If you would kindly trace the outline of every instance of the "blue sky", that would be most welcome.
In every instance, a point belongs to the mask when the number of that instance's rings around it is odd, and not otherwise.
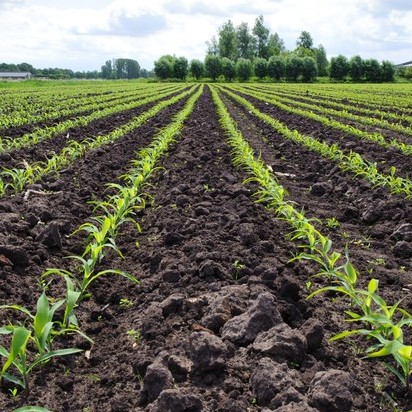
[[[315,45],[322,44],[326,49],[329,58],[341,54],[349,57],[358,54],[365,58],[374,58],[400,63],[412,60],[412,1],[408,0],[242,0],[95,0],[36,0],[0,0],[0,62],[15,63],[28,62],[39,68],[48,67],[62,67],[77,70],[97,70],[109,59],[122,57],[136,59],[145,69],[152,69],[154,60],[165,54],[203,59],[206,51],[206,43],[229,18],[236,25],[246,21],[252,29],[256,17],[262,13],[266,27],[279,34],[288,49],[293,49],[300,32],[304,30],[311,32]]]

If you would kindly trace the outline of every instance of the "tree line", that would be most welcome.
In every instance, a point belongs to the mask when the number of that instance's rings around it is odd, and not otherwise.
[[[310,82],[315,80],[319,76],[323,77],[327,76],[332,80],[350,80],[356,82],[389,82],[394,80],[395,72],[395,66],[388,61],[379,62],[375,59],[363,59],[359,56],[355,56],[349,59],[342,55],[332,58],[328,61],[326,51],[321,43],[316,48],[310,32],[302,31],[296,41],[296,47],[292,50],[286,50],[285,43],[278,33],[271,33],[264,23],[264,19],[262,15],[256,18],[254,26],[251,30],[247,23],[243,22],[236,28],[230,19],[220,27],[216,36],[207,42],[207,52],[204,60],[194,59],[189,62],[185,57],[179,57],[168,55],[161,56],[154,64],[154,73],[159,79],[164,80],[174,78],[184,80],[189,75],[198,80],[205,76],[210,78],[214,81],[221,77],[227,81],[238,80],[245,81],[254,76],[261,80],[267,78],[275,81]]]
[[[53,79],[109,79],[125,79],[146,78],[153,77],[154,73],[145,69],[142,69],[137,61],[132,59],[119,58],[117,59],[107,60],[100,70],[88,71],[74,71],[70,69],[56,68],[47,68],[39,69],[34,67],[28,63],[12,64],[4,63],[0,63],[0,72],[29,72],[35,77]]]

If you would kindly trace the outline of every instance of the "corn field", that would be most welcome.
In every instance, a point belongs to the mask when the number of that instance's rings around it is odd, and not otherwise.
[[[210,84],[101,82],[46,83],[35,87],[2,87],[0,96],[0,410],[45,412],[156,411],[357,411],[412,411],[410,380],[412,356],[412,90],[411,85],[214,83]]]

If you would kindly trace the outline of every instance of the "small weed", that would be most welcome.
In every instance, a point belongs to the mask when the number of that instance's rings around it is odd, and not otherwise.
[[[368,261],[368,263],[376,266],[384,266],[386,263],[385,259],[380,257],[378,258],[376,258],[372,260]]]
[[[236,281],[239,277],[240,271],[241,270],[244,268],[245,268],[245,264],[241,263],[239,260],[235,260],[232,265],[232,268],[233,266],[235,272],[234,277]]]
[[[140,331],[134,330],[136,329],[132,329],[127,331],[127,335],[133,339],[136,343],[139,343],[142,337]]]
[[[121,298],[119,302],[119,306],[126,309],[131,307],[135,304],[127,298]]]

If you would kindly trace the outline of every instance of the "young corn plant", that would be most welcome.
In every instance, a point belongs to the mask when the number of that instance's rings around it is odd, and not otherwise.
[[[37,309],[34,315],[27,309],[18,305],[1,305],[0,310],[14,310],[23,313],[26,317],[25,323],[16,325],[12,324],[0,327],[0,335],[11,335],[9,350],[0,344],[0,356],[5,358],[0,374],[0,384],[3,379],[21,387],[26,398],[29,394],[30,390],[29,383],[29,376],[32,370],[38,366],[43,365],[53,358],[81,352],[83,350],[75,348],[53,349],[53,343],[56,337],[73,333],[78,333],[89,340],[80,330],[74,327],[66,328],[61,326],[61,322],[54,320],[55,312],[64,304],[64,300],[59,301],[50,306],[48,299],[44,291],[37,301]],[[14,369],[14,372],[10,373],[10,368]]]

